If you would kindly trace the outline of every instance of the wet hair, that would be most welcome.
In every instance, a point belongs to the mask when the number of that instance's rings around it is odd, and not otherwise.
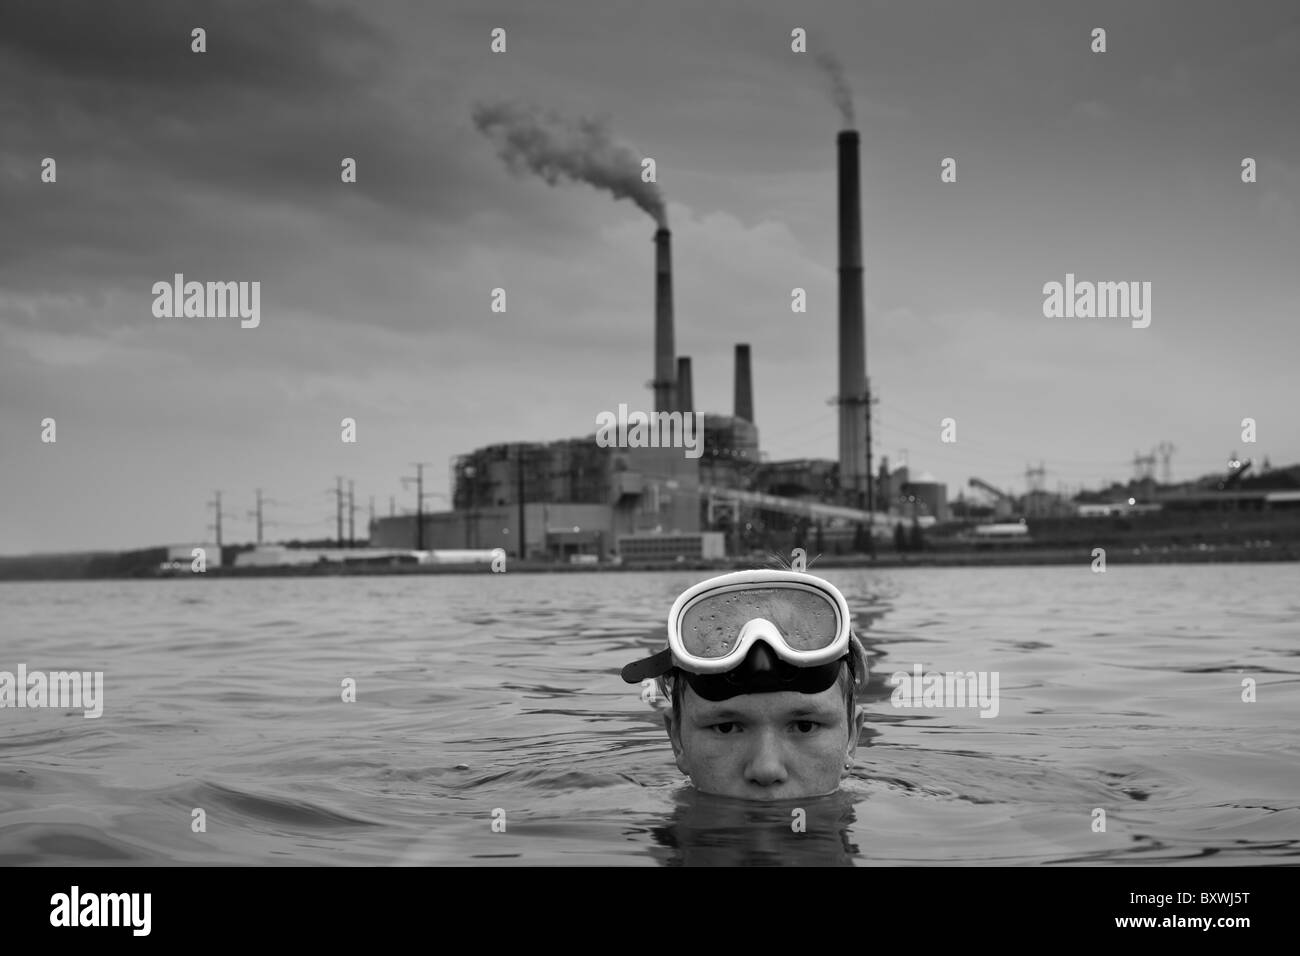
[[[670,700],[675,717],[680,718],[683,712],[683,697],[685,688],[689,685],[678,668],[674,668],[657,679],[657,689],[662,696]],[[857,680],[847,658],[842,661],[835,683],[844,693],[848,727],[853,728]]]

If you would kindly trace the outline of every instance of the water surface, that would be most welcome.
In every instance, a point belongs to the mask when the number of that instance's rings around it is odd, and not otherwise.
[[[767,863],[886,864],[1251,864],[1300,862],[1300,625],[1300,568],[1286,564],[1117,567],[1098,575],[1085,567],[825,571],[845,593],[873,657],[867,719],[854,774],[838,796],[803,802],[807,832],[791,832],[791,809],[698,798],[675,768],[658,713],[616,675],[625,662],[664,645],[666,608],[704,573],[586,573],[0,584],[0,670],[103,670],[104,715],[86,720],[79,711],[0,709],[0,864],[626,864]],[[891,706],[888,675],[918,663],[927,671],[997,671],[999,716],[982,719],[976,709],[902,709]],[[341,700],[346,678],[356,681],[356,703]],[[1244,678],[1254,679],[1256,702],[1242,702]],[[196,808],[206,815],[206,833],[191,829]],[[1106,832],[1093,831],[1096,809],[1105,810]]]

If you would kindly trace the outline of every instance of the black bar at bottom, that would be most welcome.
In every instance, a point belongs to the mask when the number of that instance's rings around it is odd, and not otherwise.
[[[799,933],[865,934],[876,945],[1013,940],[1028,929],[1044,940],[1130,941],[1133,946],[1180,945],[1195,936],[1225,946],[1265,938],[1254,934],[1286,926],[1296,870],[1288,865],[1235,868],[862,868],[833,872],[754,873],[752,867],[691,875],[646,868],[611,873],[605,868],[486,868],[449,870],[406,868],[11,868],[0,871],[0,896],[6,946],[26,938],[126,945],[292,940],[296,951],[312,943],[335,946],[353,939],[365,945],[411,932],[436,931],[435,948],[465,930],[481,943],[515,939],[540,945],[549,938],[601,940],[610,945],[664,945],[676,927],[737,942],[779,922],[793,923]]]

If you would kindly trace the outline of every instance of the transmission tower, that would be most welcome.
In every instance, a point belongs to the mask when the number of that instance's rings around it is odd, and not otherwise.
[[[1165,441],[1161,441],[1157,447],[1156,451],[1161,458],[1163,479],[1164,484],[1168,485],[1172,483],[1171,474],[1171,457],[1177,451],[1176,447],[1171,442]]]
[[[1136,452],[1133,459],[1134,471],[1134,482],[1153,481],[1155,468],[1156,456],[1154,451],[1146,455]]]

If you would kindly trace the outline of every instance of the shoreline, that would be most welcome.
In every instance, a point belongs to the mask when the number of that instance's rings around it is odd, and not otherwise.
[[[881,551],[874,558],[863,554],[808,554],[807,570],[814,573],[821,569],[871,569],[1075,566],[1092,568],[1094,545],[1023,547],[1000,545],[983,548],[940,549],[911,552]],[[1300,561],[1300,541],[1168,545],[1096,544],[1105,550],[1106,567],[1145,564],[1267,563]],[[201,574],[209,578],[316,577],[405,575],[494,574],[488,563],[382,564],[366,557],[366,549],[356,549],[356,563],[325,562],[292,566],[212,567]],[[16,561],[0,562],[0,582],[88,580],[162,580],[197,576],[188,570],[160,571],[155,559],[144,560],[138,555],[117,555],[104,561],[60,564]],[[503,573],[530,574],[699,570],[719,574],[734,570],[780,566],[774,554],[756,552],[744,557],[655,562],[575,564],[508,557]],[[781,561],[788,562],[789,555],[781,555]]]
[[[872,558],[864,555],[809,555],[807,570],[814,573],[821,568],[848,569],[871,568],[892,570],[906,568],[1077,566],[1092,568],[1092,548],[1053,548],[1049,549],[995,549],[976,551],[940,551],[900,554],[892,552]],[[1106,566],[1144,564],[1267,563],[1300,561],[1300,548],[1286,545],[1270,547],[1222,546],[1157,549],[1125,547],[1106,548]],[[392,566],[327,564],[289,567],[217,568],[205,573],[220,578],[469,574],[492,574],[490,566],[483,564],[448,564],[432,565],[404,565]],[[695,570],[721,572],[776,565],[770,554],[751,558],[627,564],[567,564],[548,561],[509,559],[503,574],[529,574]],[[189,577],[183,572],[172,576]]]

